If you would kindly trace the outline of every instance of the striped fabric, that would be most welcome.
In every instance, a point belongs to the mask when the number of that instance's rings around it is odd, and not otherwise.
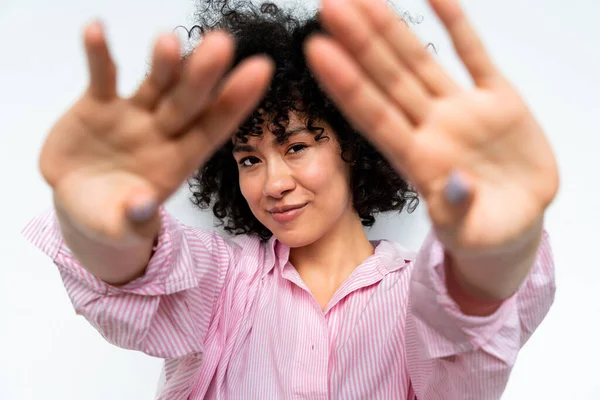
[[[162,208],[161,212],[163,225],[155,252],[143,276],[121,288],[111,287],[90,274],[80,265],[62,240],[55,212],[51,210],[33,219],[23,231],[24,236],[51,257],[59,270],[75,310],[82,315],[109,341],[120,347],[137,350],[165,359],[165,384],[157,398],[168,400],[195,399],[478,399],[500,399],[519,350],[542,320],[551,306],[555,290],[553,259],[546,231],[534,267],[519,291],[489,317],[465,316],[448,295],[444,282],[443,248],[431,232],[418,253],[414,254],[389,241],[373,241],[376,253],[364,261],[341,286],[323,312],[288,259],[290,249],[273,238],[265,243],[247,235],[228,240],[216,233],[183,225]]]

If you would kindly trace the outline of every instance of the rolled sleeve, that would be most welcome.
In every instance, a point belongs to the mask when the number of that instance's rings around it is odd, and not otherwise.
[[[409,298],[409,315],[407,321],[408,364],[418,398],[439,399],[498,399],[503,391],[520,349],[544,318],[553,303],[555,291],[554,265],[548,235],[545,230],[536,260],[528,276],[519,289],[513,296],[505,300],[493,314],[483,317],[466,315],[449,295],[445,282],[444,248],[431,232],[426,239],[415,262]]]
[[[50,257],[59,270],[65,287],[77,314],[83,315],[108,341],[120,347],[137,350],[162,358],[177,358],[185,355],[202,353],[204,340],[218,295],[233,259],[231,245],[215,232],[207,232],[185,226],[161,207],[161,228],[153,254],[143,275],[121,287],[115,287],[99,279],[84,268],[73,255],[63,239],[55,211],[51,210],[33,219],[23,230],[24,237]]]
[[[111,295],[125,293],[145,295],[159,295],[173,293],[198,284],[192,269],[183,269],[174,273],[174,258],[173,249],[176,241],[180,241],[178,235],[180,228],[178,222],[171,217],[162,206],[159,211],[161,218],[161,227],[157,242],[153,249],[153,254],[146,268],[144,275],[120,287],[113,286],[101,280],[91,273],[78,262],[63,239],[55,210],[50,210],[38,216],[29,222],[22,232],[24,237],[50,257],[63,275],[71,276],[92,291],[101,295]]]

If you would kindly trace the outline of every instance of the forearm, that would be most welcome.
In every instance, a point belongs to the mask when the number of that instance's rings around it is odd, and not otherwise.
[[[448,266],[458,286],[470,297],[480,299],[483,303],[492,304],[496,301],[505,299],[513,295],[518,289],[528,274],[534,263],[537,255],[543,232],[543,216],[537,223],[526,233],[517,240],[504,248],[482,253],[447,253]]]
[[[125,284],[143,275],[152,253],[154,241],[151,237],[156,237],[160,228],[160,224],[156,224],[157,226],[155,235],[126,243],[125,242],[113,243],[93,237],[78,226],[64,210],[55,197],[54,203],[63,238],[73,254],[86,269],[100,279],[109,284],[117,286]]]
[[[411,297],[406,326],[406,343],[411,344],[407,348],[407,362],[416,394],[419,398],[436,399],[464,398],[465,392],[477,399],[497,399],[501,395],[519,351],[546,315],[553,301],[555,291],[554,264],[548,235],[544,232],[536,257],[525,279],[518,288],[517,294],[503,301],[483,300],[476,298],[479,310],[492,303],[499,305],[485,313],[477,314],[464,311],[462,302],[453,298],[448,282],[448,266],[443,257],[445,248],[435,235],[428,235],[416,259],[411,284]],[[474,314],[485,317],[473,318]],[[445,280],[443,266],[446,270]]]

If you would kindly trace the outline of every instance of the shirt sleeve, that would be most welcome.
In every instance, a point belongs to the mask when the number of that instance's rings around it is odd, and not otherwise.
[[[63,240],[55,211],[51,210],[33,219],[23,230],[23,235],[52,259],[58,268],[68,294],[77,314],[82,315],[97,329],[106,340],[120,347],[137,350],[153,356],[164,358],[175,358],[203,352],[203,345],[218,298],[231,267],[235,263],[238,251],[236,244],[227,241],[216,232],[201,230],[185,226],[161,207],[161,228],[157,243],[144,275],[122,287],[114,287],[102,281],[86,270],[75,258]]]
[[[445,285],[444,250],[432,231],[426,239],[416,259],[411,281],[406,331],[407,365],[417,399],[472,399],[483,400],[500,398],[505,388],[519,351],[542,321],[553,303],[555,291],[554,263],[548,235],[545,229],[535,262],[528,276],[515,294],[504,302],[492,315],[481,317],[465,315],[449,295]]]

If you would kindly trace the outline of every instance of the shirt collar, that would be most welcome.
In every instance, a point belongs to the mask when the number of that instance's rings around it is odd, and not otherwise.
[[[375,249],[374,254],[368,257],[360,266],[367,264],[375,268],[384,276],[403,267],[414,260],[416,256],[416,252],[407,250],[400,244],[383,239],[377,240],[369,240]],[[276,239],[273,235],[266,243],[266,250],[265,269],[263,273],[263,277],[277,267],[282,274],[285,265],[289,262],[290,248]]]

